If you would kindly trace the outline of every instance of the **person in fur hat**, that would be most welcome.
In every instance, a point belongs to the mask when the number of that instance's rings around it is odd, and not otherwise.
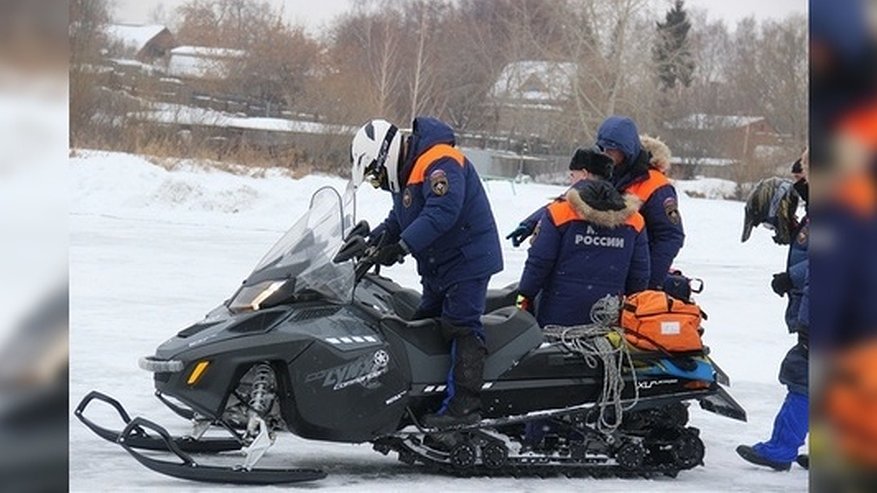
[[[577,149],[570,163],[571,175],[579,178],[563,197],[548,205],[534,232],[532,242],[519,285],[518,308],[532,310],[536,298],[535,314],[540,325],[576,325],[590,323],[590,309],[596,301],[608,294],[620,295],[646,290],[650,274],[648,240],[644,219],[639,213],[640,201],[635,195],[619,193],[608,180],[613,168],[612,160],[597,148]]]
[[[639,135],[636,125],[631,118],[616,115],[608,117],[598,128],[596,146],[611,158],[614,164],[611,173],[607,178],[619,192],[636,195],[641,201],[640,212],[647,226],[650,255],[651,274],[649,282],[649,289],[661,289],[671,269],[672,263],[684,243],[685,237],[675,189],[665,174],[670,167],[670,152],[668,147],[658,139]],[[544,207],[523,221],[506,238],[512,240],[513,246],[518,246],[534,232],[536,224],[543,217]]]

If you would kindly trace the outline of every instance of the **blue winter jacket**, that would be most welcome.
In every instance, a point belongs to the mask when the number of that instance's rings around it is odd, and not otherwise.
[[[649,285],[650,289],[660,289],[675,258],[684,243],[685,236],[679,211],[676,191],[667,178],[660,171],[649,168],[649,155],[641,147],[638,131],[634,123],[630,118],[618,116],[610,116],[598,128],[597,145],[603,148],[615,148],[621,150],[626,159],[613,170],[612,182],[619,191],[636,194],[643,202],[639,211],[645,219],[648,233],[651,268],[651,274]]]
[[[417,261],[418,272],[422,277],[430,279],[443,289],[461,281],[488,277],[502,270],[503,265],[497,229],[488,199],[474,166],[455,147],[454,131],[446,124],[432,117],[418,117],[413,122],[412,133],[407,142],[407,150],[400,175],[404,187],[400,193],[393,193],[393,207],[385,221],[372,232],[373,237],[386,232],[388,241],[402,240]]]
[[[566,326],[591,323],[590,310],[596,301],[608,294],[618,295],[632,293],[646,289],[650,273],[647,237],[643,217],[637,212],[638,200],[629,194],[623,198],[609,183],[603,182],[605,186],[615,197],[620,207],[600,211],[587,194],[590,180],[582,180],[574,185],[563,199],[558,199],[547,207],[536,229],[519,286],[519,293],[533,300],[539,295],[536,316],[541,326],[556,324]]]
[[[799,332],[805,334],[809,331],[809,292],[808,288],[809,282],[809,263],[808,250],[810,225],[809,218],[805,217],[802,221],[791,243],[787,260],[787,272],[791,278],[792,287],[788,295],[789,299],[785,316],[786,323],[790,333]]]

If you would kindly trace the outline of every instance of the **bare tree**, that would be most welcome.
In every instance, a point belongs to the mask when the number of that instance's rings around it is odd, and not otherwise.
[[[83,145],[87,139],[92,139],[96,137],[93,119],[98,112],[102,101],[99,85],[100,75],[98,67],[103,50],[108,46],[106,27],[110,19],[107,0],[71,0],[69,4],[70,23],[69,28],[70,58],[69,85],[69,120],[71,145]]]

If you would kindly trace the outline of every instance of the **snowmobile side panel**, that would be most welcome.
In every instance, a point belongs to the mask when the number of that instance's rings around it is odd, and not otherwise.
[[[293,397],[284,410],[284,418],[290,430],[305,438],[351,442],[363,442],[397,429],[404,410],[410,382],[406,379],[405,357],[384,343],[354,351],[340,351],[333,344],[316,342],[288,367],[289,389]]]

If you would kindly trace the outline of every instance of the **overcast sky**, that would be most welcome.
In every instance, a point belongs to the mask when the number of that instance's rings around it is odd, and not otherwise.
[[[805,13],[807,8],[807,0],[686,0],[686,6],[705,9],[710,19],[724,19],[732,27],[737,21],[749,15],[754,15],[760,19],[776,19],[784,17],[790,13]],[[311,32],[317,33],[331,19],[351,6],[354,0],[266,0],[272,4],[284,7],[284,12],[289,20],[305,24]],[[169,19],[173,19],[174,10],[185,0],[112,0],[115,5],[115,17],[117,22],[134,23],[149,23],[151,13],[161,4]],[[673,0],[651,0],[658,9],[665,10]]]

